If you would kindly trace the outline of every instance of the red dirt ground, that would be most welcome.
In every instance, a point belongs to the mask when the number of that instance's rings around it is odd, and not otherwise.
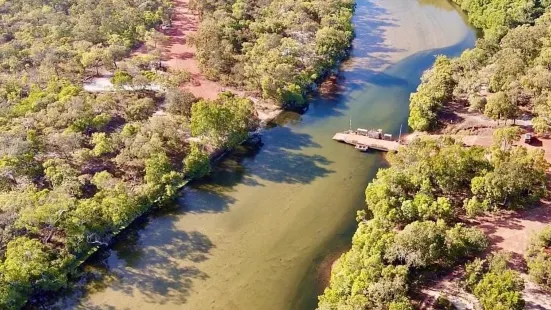
[[[163,31],[168,40],[164,45],[163,59],[165,64],[171,68],[185,70],[192,74],[192,83],[187,83],[183,88],[187,89],[197,97],[201,97],[209,99],[215,99],[218,93],[227,89],[218,83],[213,81],[207,80],[201,73],[198,62],[196,58],[196,50],[194,46],[188,44],[189,37],[197,31],[200,21],[198,15],[193,13],[189,8],[189,0],[174,0],[175,5],[171,28]],[[232,91],[243,95],[242,93],[232,89]]]

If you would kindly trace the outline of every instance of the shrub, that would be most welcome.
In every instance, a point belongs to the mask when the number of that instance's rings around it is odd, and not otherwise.
[[[526,254],[526,259],[529,270],[529,273],[532,279],[537,283],[548,289],[551,289],[551,225],[539,233],[533,236]]]

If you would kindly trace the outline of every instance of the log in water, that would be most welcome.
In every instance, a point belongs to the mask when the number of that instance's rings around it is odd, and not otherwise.
[[[97,255],[85,268],[96,268],[105,273],[102,279],[91,283],[86,297],[69,299],[67,307],[91,309],[231,309],[248,310],[313,309],[327,279],[327,270],[338,255],[347,248],[356,225],[355,212],[364,207],[364,189],[384,162],[381,153],[361,153],[351,147],[331,141],[334,133],[348,129],[350,118],[355,128],[380,128],[397,136],[401,124],[407,125],[408,97],[418,84],[422,72],[432,64],[436,54],[456,55],[474,44],[475,33],[467,24],[463,15],[445,0],[359,0],[354,21],[356,34],[350,59],[343,63],[335,92],[312,99],[309,111],[304,115],[286,113],[278,119],[279,125],[263,132],[264,147],[259,151],[238,150],[220,165],[209,179],[195,183],[184,191],[177,207],[155,214],[123,234],[113,248]]]

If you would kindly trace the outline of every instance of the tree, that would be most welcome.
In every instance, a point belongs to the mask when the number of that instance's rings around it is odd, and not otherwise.
[[[432,221],[427,221],[423,222],[414,222],[405,227],[404,230],[397,234],[395,238],[394,243],[388,250],[385,256],[387,260],[402,262],[411,267],[425,267],[439,262],[446,255],[445,236],[445,227]]]
[[[99,47],[95,46],[88,51],[83,53],[82,56],[81,61],[82,65],[86,68],[90,67],[95,68],[97,77],[99,74],[99,69],[101,66],[104,59],[104,55],[102,50]]]
[[[488,272],[476,286],[473,293],[478,297],[483,309],[488,310],[517,310],[524,309],[525,302],[522,297],[522,291],[524,287],[523,281],[517,273],[511,270],[507,270],[499,273],[493,272]]]
[[[505,119],[516,118],[518,108],[510,101],[505,92],[499,92],[492,95],[488,98],[487,103],[485,107],[484,114],[491,118],[495,120]]]
[[[525,255],[531,279],[545,288],[551,288],[551,255],[548,250],[551,249],[551,226],[545,228],[541,231],[533,235]]]
[[[200,178],[204,176],[209,174],[211,169],[209,155],[197,144],[193,143],[190,150],[189,154],[185,157],[184,162],[184,172],[186,176],[193,178]]]
[[[117,87],[118,87],[122,88],[126,86],[131,85],[133,78],[128,72],[121,70],[116,70],[112,78],[111,77],[111,82]]]
[[[166,108],[168,112],[173,114],[191,117],[191,109],[193,104],[199,100],[191,93],[187,91],[174,88],[170,88],[172,89],[167,90],[165,97],[166,103]]]
[[[94,145],[93,152],[95,156],[101,156],[112,152],[116,149],[109,137],[107,137],[106,133],[101,132],[97,132],[92,134],[91,142]]]
[[[138,121],[147,119],[156,111],[157,107],[154,100],[148,97],[143,97],[145,98],[140,98],[129,102],[125,110],[126,117],[132,121]]]
[[[494,170],[482,176],[473,177],[471,184],[471,191],[479,200],[495,208],[501,207],[510,208],[518,208],[527,206],[534,203],[544,196],[546,192],[546,177],[545,172],[548,166],[548,164],[543,157],[541,150],[528,150],[523,147],[515,147],[509,152],[505,152],[501,150],[495,150],[492,155],[491,162]]]
[[[551,133],[551,124],[547,117],[536,117],[532,119],[532,125],[535,132],[536,133],[540,135],[547,136]]]
[[[173,199],[182,182],[183,176],[179,173],[173,170],[172,171],[172,166],[168,158],[165,153],[160,152],[160,153],[155,154],[146,160],[145,165],[145,173],[144,180],[147,186],[147,195],[151,201],[162,205]]]
[[[508,151],[513,145],[519,139],[521,132],[520,128],[515,126],[508,126],[510,127],[500,128],[495,130],[493,134],[493,142],[495,146],[500,147],[504,151]]]
[[[240,98],[230,93],[222,93],[215,102],[201,100],[192,106],[191,131],[194,136],[203,136],[209,139],[217,147],[221,147],[232,148],[247,138],[248,131],[254,120],[253,115],[252,102],[248,99]]]

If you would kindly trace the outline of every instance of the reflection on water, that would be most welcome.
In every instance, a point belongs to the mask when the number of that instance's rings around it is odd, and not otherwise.
[[[356,33],[350,59],[343,63],[338,88],[331,95],[314,98],[307,114],[285,113],[278,118],[275,127],[263,132],[263,149],[239,148],[217,166],[209,178],[193,184],[184,190],[176,205],[137,223],[119,238],[112,249],[98,254],[85,268],[99,270],[106,276],[92,282],[88,297],[72,300],[80,304],[64,308],[101,309],[252,309],[313,309],[322,287],[319,283],[327,277],[320,269],[329,269],[332,259],[347,248],[355,226],[355,212],[364,206],[364,188],[385,161],[381,153],[359,153],[353,148],[330,140],[334,133],[348,128],[351,119],[354,127],[380,128],[397,135],[401,124],[407,123],[409,93],[414,90],[422,73],[433,61],[436,54],[455,55],[474,43],[474,35],[451,5],[445,0],[359,0],[354,20]]]

